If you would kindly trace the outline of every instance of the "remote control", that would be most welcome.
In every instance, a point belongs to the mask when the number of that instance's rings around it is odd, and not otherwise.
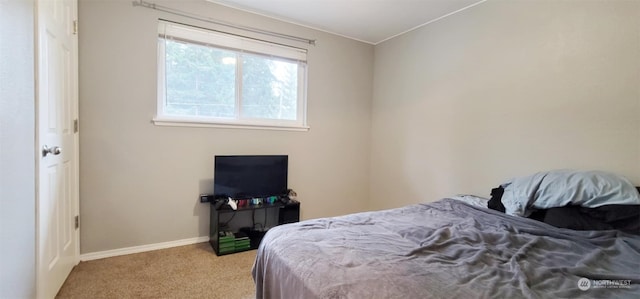
[[[227,204],[234,210],[237,210],[237,202],[230,197],[229,196]]]

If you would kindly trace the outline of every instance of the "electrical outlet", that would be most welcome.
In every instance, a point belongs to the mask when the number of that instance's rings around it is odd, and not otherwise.
[[[205,194],[200,194],[200,202],[203,203],[210,202],[210,201],[212,197],[211,195]]]

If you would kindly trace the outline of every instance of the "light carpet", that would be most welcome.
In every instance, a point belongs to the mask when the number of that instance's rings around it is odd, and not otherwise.
[[[251,270],[256,254],[255,250],[221,256],[217,257],[207,242],[197,244],[97,260],[82,262],[74,268],[55,298],[214,298],[255,298],[255,287],[251,275]]]

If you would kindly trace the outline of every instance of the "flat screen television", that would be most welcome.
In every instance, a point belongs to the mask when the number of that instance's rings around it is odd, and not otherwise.
[[[262,198],[272,196],[280,196],[286,194],[288,173],[288,155],[235,155],[231,156],[215,156],[214,177],[214,198],[231,197],[235,199],[252,198]]]

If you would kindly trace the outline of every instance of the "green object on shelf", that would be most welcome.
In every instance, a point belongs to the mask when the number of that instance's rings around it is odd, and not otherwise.
[[[231,253],[236,251],[235,247],[231,247],[229,248],[220,248],[219,254],[220,253]]]
[[[235,245],[235,243],[233,242],[229,242],[231,243],[220,243],[219,246],[221,248],[226,247],[224,248],[230,247],[234,247]]]
[[[234,243],[236,240],[234,238],[228,239],[224,238],[226,239],[220,238],[219,241],[220,244],[227,243]]]

